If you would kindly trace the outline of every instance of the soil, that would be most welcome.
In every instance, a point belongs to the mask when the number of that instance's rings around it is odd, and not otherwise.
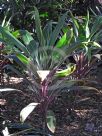
[[[75,92],[75,91],[67,93],[62,93],[53,103],[49,108],[53,110],[56,116],[57,122],[56,126],[56,130],[54,136],[102,136],[102,67],[100,66],[94,70],[94,74],[92,71],[90,79],[88,80],[93,80],[93,79],[99,83],[92,83],[91,86],[98,88],[98,92],[92,91],[81,91]],[[1,131],[2,129],[2,123],[20,123],[20,111],[28,104],[35,101],[34,95],[33,92],[29,91],[29,89],[27,89],[28,85],[25,81],[24,79],[16,77],[11,77],[9,83],[4,83],[6,84],[0,87],[6,88],[7,87],[12,88],[16,88],[20,90],[22,90],[22,92],[5,92],[0,94],[0,121]],[[27,123],[38,129],[42,127],[41,121],[41,117],[38,113],[38,109],[36,109],[35,112],[31,113],[26,122]]]

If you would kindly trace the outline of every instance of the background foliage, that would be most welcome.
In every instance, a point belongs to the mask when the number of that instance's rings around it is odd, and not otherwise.
[[[66,11],[70,10],[72,11],[74,15],[83,16],[81,15],[86,15],[87,11],[88,10],[90,6],[93,9],[95,9],[95,6],[99,5],[98,1],[92,0],[1,0],[0,3],[0,21],[1,23],[6,21],[6,24],[8,21],[8,25],[10,23],[13,28],[18,29],[26,29],[31,32],[32,32],[35,24],[34,23],[33,15],[34,7],[35,6],[39,9],[40,13],[40,17],[42,18],[43,22],[42,24],[49,20],[58,20],[58,16]]]

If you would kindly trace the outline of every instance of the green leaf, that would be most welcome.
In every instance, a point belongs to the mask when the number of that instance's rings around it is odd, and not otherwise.
[[[102,16],[98,16],[95,20],[91,30],[91,33],[95,33],[100,27],[102,24]]]
[[[54,133],[55,132],[56,120],[54,112],[52,110],[48,110],[47,113],[46,119],[47,123],[47,126],[52,133]]]
[[[67,44],[69,45],[72,41],[74,36],[72,27],[67,33]]]
[[[59,34],[65,23],[65,20],[67,16],[67,13],[66,13],[59,19],[58,23],[52,33],[50,38],[49,45],[50,46],[54,46],[55,43],[59,35]]]
[[[90,62],[92,57],[92,53],[91,48],[88,48],[87,57],[88,55],[88,61]]]
[[[34,7],[35,13],[34,11],[35,15],[35,23],[36,31],[39,42],[41,46],[45,46],[45,41],[41,27],[41,25],[39,13],[36,7]]]
[[[48,12],[44,12],[40,14],[40,18],[41,17],[43,18],[48,17]]]
[[[65,45],[67,38],[66,32],[57,43],[56,46],[58,48],[63,47],[61,46]]]
[[[91,60],[92,56],[91,52],[91,48],[87,47],[89,46],[84,45],[86,53],[86,57],[87,55],[89,62]]]
[[[68,76],[74,72],[76,68],[76,65],[74,64],[69,64],[67,69],[59,71],[56,72],[56,76],[63,77]]]
[[[67,47],[70,43],[73,37],[73,29],[71,27],[71,30],[68,26],[66,29],[68,29],[64,31],[66,31],[64,34],[59,40],[56,45],[57,48],[60,48],[67,45]]]
[[[36,107],[39,103],[30,103],[30,104],[26,106],[26,107],[21,110],[20,115],[20,121],[23,123],[29,115]]]
[[[37,43],[33,38],[32,42],[31,40],[28,46],[27,44],[27,48],[29,52],[31,57],[32,57],[34,60],[37,55],[38,52],[38,48]]]
[[[12,32],[12,34],[14,37],[19,38],[20,37],[20,33],[19,30],[15,30],[17,31]]]
[[[76,38],[77,36],[78,38],[79,33],[78,32],[79,26],[77,21],[73,15],[71,11],[70,13],[72,19],[73,25],[74,30],[73,28]]]
[[[25,55],[18,53],[20,54],[16,54],[17,58],[24,64],[26,65],[29,64],[29,60]]]
[[[90,45],[98,48],[102,48],[101,45],[94,41],[89,41],[91,42],[82,42],[82,45],[86,46]]]
[[[52,21],[51,21],[47,23],[43,30],[44,38],[45,36],[46,45],[48,45],[52,31]]]
[[[92,39],[95,41],[101,41],[102,37],[102,30],[101,30],[95,34]]]
[[[7,38],[8,41],[9,39],[10,43],[11,41],[14,46],[16,45],[21,51],[22,51],[26,54],[28,55],[29,53],[25,46],[16,38],[8,31],[4,28],[1,26],[0,27],[0,32],[2,33],[3,37]]]
[[[26,30],[20,30],[19,33],[21,34],[21,38],[22,38],[25,45],[29,45],[29,44],[33,39],[34,38],[30,35],[32,34],[30,33]]]
[[[102,28],[102,16],[98,16],[93,23],[93,25],[91,29],[91,33],[90,37],[91,39],[94,35],[94,33],[95,35],[97,31],[100,30],[101,26]]]
[[[86,33],[86,38],[89,38],[90,34],[89,25],[89,12],[87,10],[87,16],[86,21],[86,25],[85,29]]]
[[[79,26],[77,21],[73,15],[71,11],[70,14],[72,18],[73,23],[74,23],[77,28],[78,30],[79,28]]]
[[[101,45],[94,41],[93,43],[92,41],[93,46],[98,48],[102,48]]]

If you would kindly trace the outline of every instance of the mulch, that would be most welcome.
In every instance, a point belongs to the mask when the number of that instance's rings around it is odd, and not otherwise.
[[[101,82],[102,84],[101,69],[96,70],[97,76],[95,73],[95,80],[99,82],[99,85],[94,84],[91,86],[96,86],[99,90],[99,94],[98,92],[86,91],[78,91],[78,93],[75,92],[63,93],[59,96],[56,99],[49,108],[53,110],[55,114],[57,120],[56,129],[54,136],[102,136],[102,89]],[[15,88],[22,90],[23,93],[19,92],[5,92],[0,94],[0,124],[2,130],[2,124],[5,120],[5,122],[14,123],[20,123],[20,111],[28,104],[35,101],[34,94],[28,88],[27,90],[28,85],[23,79],[19,78],[12,77],[10,80],[9,84],[5,83],[5,86],[0,86],[4,88],[8,87]],[[41,117],[38,113],[38,112],[37,108],[28,118],[26,122],[31,125],[38,129],[42,127],[41,121]]]

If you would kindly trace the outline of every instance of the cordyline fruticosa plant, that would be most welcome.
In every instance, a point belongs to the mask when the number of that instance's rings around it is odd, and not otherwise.
[[[74,52],[73,57],[75,60],[76,64],[76,68],[74,72],[72,73],[71,78],[76,79],[83,79],[87,77],[87,76],[94,66],[94,65],[99,58],[98,59],[97,54],[92,56],[90,61],[89,59],[88,61],[88,56],[83,52],[82,52],[75,54]]]
[[[75,87],[76,82],[79,82],[76,80],[68,80],[70,75],[75,71],[76,67],[76,65],[68,62],[65,69],[62,69],[61,66],[66,59],[73,53],[71,52],[79,51],[80,48],[83,49],[94,46],[96,47],[100,47],[100,46],[95,40],[91,41],[92,35],[88,38],[88,34],[85,40],[84,38],[84,42],[81,40],[77,40],[78,38],[78,24],[74,18],[72,14],[71,13],[72,19],[73,27],[67,26],[66,21],[67,15],[68,13],[63,14],[63,15],[59,20],[56,26],[54,28],[52,22],[47,23],[47,25],[42,30],[38,11],[35,6],[34,11],[34,17],[35,21],[36,35],[35,40],[32,35],[32,34],[27,31],[21,30],[11,33],[4,28],[0,26],[0,32],[2,36],[1,38],[4,43],[8,46],[11,46],[13,50],[12,54],[15,54],[17,58],[15,59],[14,55],[10,55],[10,57],[14,58],[14,60],[18,62],[17,60],[19,59],[19,64],[24,68],[26,68],[28,76],[29,76],[31,80],[29,81],[30,87],[30,89],[34,92],[36,100],[36,103],[31,103],[21,111],[20,115],[20,119],[23,123],[24,122],[28,116],[35,108],[38,104],[40,108],[45,121],[47,124],[47,126],[51,132],[55,132],[55,124],[56,120],[54,114],[52,110],[48,110],[48,107],[57,96],[63,91],[67,91],[75,89],[77,90],[80,89],[94,89],[94,88],[82,86],[77,86]],[[18,74],[19,74],[23,75],[13,67],[12,66],[8,66],[8,68],[12,69],[14,71]],[[22,42],[16,38],[17,37],[22,40]],[[87,23],[86,26],[87,28]]]

